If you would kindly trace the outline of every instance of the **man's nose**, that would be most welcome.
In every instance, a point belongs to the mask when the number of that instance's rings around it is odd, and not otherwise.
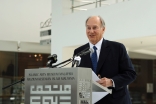
[[[90,31],[92,33],[95,31],[91,28]]]

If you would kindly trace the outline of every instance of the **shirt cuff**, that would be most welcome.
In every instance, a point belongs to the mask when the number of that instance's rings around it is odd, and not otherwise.
[[[113,86],[111,87],[115,87],[115,84],[113,80],[111,79],[113,83]]]

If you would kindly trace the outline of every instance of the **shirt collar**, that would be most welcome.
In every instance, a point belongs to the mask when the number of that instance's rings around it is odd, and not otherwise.
[[[90,48],[93,48],[93,46],[96,46],[97,50],[101,50],[101,47],[103,39],[102,37],[101,40],[99,42],[94,45],[90,42],[89,41]]]

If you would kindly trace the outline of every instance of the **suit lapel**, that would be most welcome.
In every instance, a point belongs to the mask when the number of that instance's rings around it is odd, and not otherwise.
[[[96,73],[100,73],[98,72],[100,71],[102,66],[106,60],[107,57],[110,51],[110,46],[109,48],[108,41],[104,39],[103,40],[100,53],[97,67]]]
[[[90,59],[90,54],[86,54],[88,55],[81,56],[83,57],[85,61],[83,66],[88,67],[92,69],[93,69],[92,66],[91,57]],[[85,48],[90,47],[89,44],[89,43],[85,45]]]
[[[93,69],[91,60],[90,55],[91,54],[87,54],[86,57],[87,61],[86,59],[86,63],[87,65],[85,66],[89,66],[92,70]]]

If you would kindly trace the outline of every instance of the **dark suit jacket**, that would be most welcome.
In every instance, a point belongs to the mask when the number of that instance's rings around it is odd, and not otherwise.
[[[102,78],[103,77],[111,78],[114,82],[115,84],[115,88],[113,87],[111,87],[112,91],[112,94],[109,94],[96,103],[97,104],[131,104],[131,102],[128,90],[127,89],[127,85],[134,81],[136,77],[136,73],[131,62],[131,61],[123,44],[116,42],[110,41],[103,39],[103,43],[102,44],[97,67],[96,72],[97,75],[100,74]],[[90,56],[90,54],[88,54],[86,55],[81,57],[81,62],[79,66],[80,67],[92,68],[92,64]],[[74,55],[75,55],[88,47],[89,47],[89,43],[88,43],[84,45],[76,49],[75,48]]]

